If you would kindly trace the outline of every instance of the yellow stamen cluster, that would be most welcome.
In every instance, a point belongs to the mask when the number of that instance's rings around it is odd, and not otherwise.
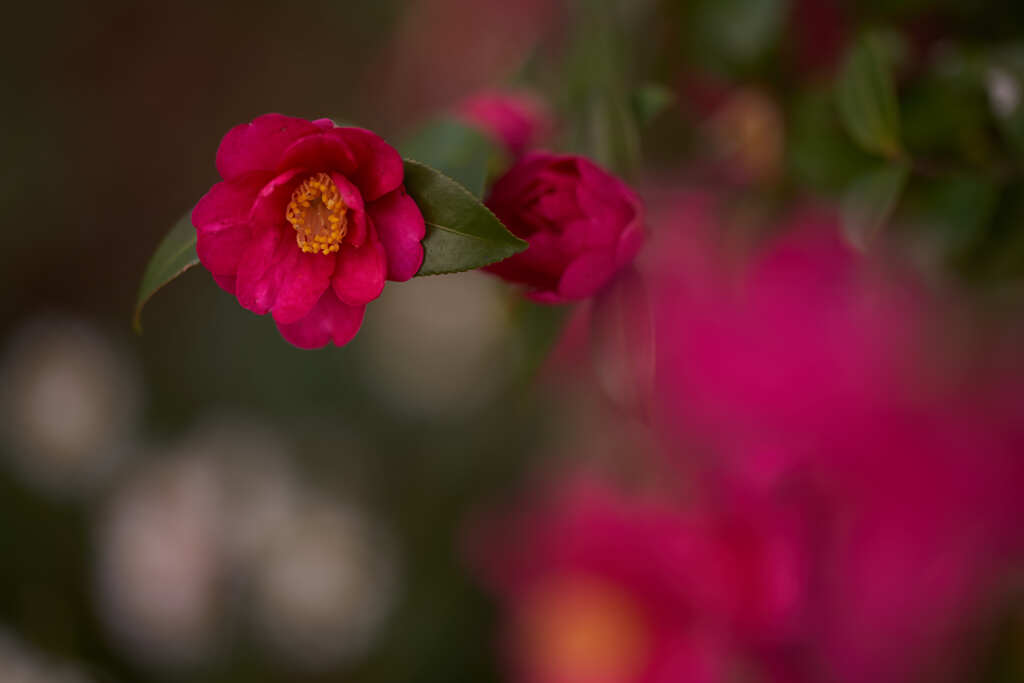
[[[327,254],[338,252],[347,231],[347,209],[333,180],[325,173],[317,173],[303,181],[294,191],[286,210],[286,218],[296,231],[297,244],[303,252]]]

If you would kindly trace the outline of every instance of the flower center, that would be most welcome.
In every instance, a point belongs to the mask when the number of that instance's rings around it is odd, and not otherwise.
[[[328,254],[339,251],[341,243],[347,232],[347,209],[333,180],[325,173],[317,173],[304,180],[294,191],[286,210],[286,219],[296,231],[296,241],[302,252]]]

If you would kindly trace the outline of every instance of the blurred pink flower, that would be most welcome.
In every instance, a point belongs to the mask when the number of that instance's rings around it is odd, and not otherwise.
[[[781,232],[749,258],[730,258],[722,242],[717,200],[711,195],[695,193],[678,198],[666,211],[655,210],[656,236],[647,268],[655,295],[657,384],[655,404],[681,470],[700,473],[700,487],[728,501],[739,492],[770,500],[792,500],[803,518],[815,522],[806,552],[814,564],[805,650],[816,653],[814,680],[885,683],[912,680],[957,680],[971,654],[967,634],[984,614],[989,596],[1009,568],[1006,539],[1016,536],[1020,509],[1016,490],[1024,480],[1020,454],[1019,401],[1006,402],[1005,380],[974,370],[968,352],[986,348],[987,342],[958,310],[951,292],[941,298],[917,281],[886,266],[884,256],[863,260],[841,245],[836,216],[823,207],[802,209],[783,222]],[[693,453],[707,453],[695,467]]]
[[[695,194],[670,212],[651,251],[657,260],[647,270],[655,300],[658,393],[666,423],[722,451],[726,458],[742,458],[747,472],[768,482],[780,466],[793,465],[803,455],[811,456],[854,427],[854,420],[877,412],[881,406],[912,405],[941,380],[941,370],[928,360],[937,350],[924,344],[930,333],[925,299],[917,289],[873,269],[839,242],[837,217],[824,207],[799,210],[785,225],[782,235],[745,262],[724,252],[717,212],[722,208],[712,196]]]
[[[1016,528],[1019,517],[1016,489],[1022,478],[1017,456],[997,435],[987,434],[985,420],[940,409],[930,415],[878,414],[872,424],[860,423],[860,435],[846,434],[826,456],[836,460],[826,464],[833,520],[829,541],[822,555],[822,593],[818,605],[822,628],[818,645],[831,670],[830,680],[853,683],[866,680],[889,683],[911,680],[943,681],[962,680],[970,658],[971,637],[986,616],[989,603],[1011,566],[999,551],[1001,534]]]
[[[588,477],[569,482],[551,498],[511,521],[483,527],[474,550],[480,572],[504,606],[506,652],[518,680],[534,683],[660,683],[717,681],[762,650],[784,653],[783,644],[799,622],[804,587],[803,559],[787,528],[776,524],[778,518],[765,517],[756,524],[732,515],[714,516],[701,509],[684,509],[674,503],[627,496]]]
[[[553,127],[552,116],[542,99],[528,92],[500,91],[483,91],[466,99],[456,108],[456,116],[477,127],[502,145],[513,158],[518,158],[544,138]]]
[[[412,277],[422,264],[425,224],[418,207],[403,189],[403,162],[397,152],[373,132],[359,128],[337,127],[329,119],[310,121],[269,113],[228,131],[217,152],[217,169],[224,180],[214,185],[193,210],[192,219],[198,234],[197,251],[200,260],[221,287],[237,297],[242,306],[260,315],[271,312],[284,339],[301,348],[319,348],[330,342],[340,346],[351,340],[361,326],[365,305],[380,295],[386,278],[402,282]]]
[[[537,152],[529,154],[495,182],[486,203],[513,233],[529,242],[528,250],[487,268],[507,281],[527,285],[529,298],[546,303],[559,303],[591,297],[608,283],[615,273],[634,259],[644,240],[644,209],[637,195],[624,183],[585,158]]]

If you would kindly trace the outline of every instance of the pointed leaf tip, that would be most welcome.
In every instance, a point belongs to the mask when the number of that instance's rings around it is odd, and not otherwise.
[[[157,291],[199,262],[196,250],[196,232],[191,221],[191,209],[170,230],[157,247],[145,270],[140,284],[133,316],[133,328],[138,335],[142,332],[141,313],[144,306]]]
[[[429,275],[459,272],[480,268],[502,260],[526,249],[528,244],[508,231],[496,216],[467,189],[441,172],[415,161],[405,160],[405,188],[420,208],[427,226],[427,233],[423,243],[425,253],[423,265],[417,275]]]

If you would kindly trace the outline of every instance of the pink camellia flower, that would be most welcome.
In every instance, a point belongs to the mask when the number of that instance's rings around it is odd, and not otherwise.
[[[760,522],[758,527],[737,518],[715,516],[705,509],[690,510],[668,500],[629,496],[600,481],[585,476],[561,486],[552,497],[511,520],[481,527],[480,543],[473,547],[480,572],[503,607],[505,655],[517,681],[529,683],[718,683],[742,660],[766,674],[766,681],[781,680],[767,673],[782,666],[768,657],[763,667],[759,647],[777,645],[770,638],[787,639],[798,611],[804,575],[784,529]],[[747,637],[761,632],[773,634],[767,639]]]
[[[243,307],[259,315],[271,313],[284,339],[301,348],[319,348],[330,342],[340,346],[349,342],[359,329],[366,304],[381,294],[385,278],[402,282],[415,275],[423,261],[424,220],[416,203],[405,193],[403,163],[397,151],[372,132],[360,128],[337,127],[328,119],[311,121],[269,113],[230,130],[220,144],[215,162],[222,179],[199,202],[191,215],[198,234],[197,251],[200,260],[221,287],[236,296]]]
[[[685,432],[684,439],[710,445],[724,460],[740,462],[745,473],[767,484],[801,461],[811,460],[854,425],[883,408],[914,404],[928,387],[938,386],[937,345],[923,343],[930,335],[927,302],[919,290],[881,268],[871,268],[840,241],[837,214],[823,207],[804,207],[792,213],[782,234],[742,261],[722,243],[721,198],[694,192],[677,200],[664,217],[665,221],[646,273],[655,292],[658,404],[669,429]]]
[[[655,296],[656,399],[668,457],[708,496],[708,490],[742,491],[747,496],[790,501],[817,530],[807,548],[816,565],[808,585],[812,624],[801,647],[816,657],[814,679],[840,683],[968,680],[977,630],[1011,566],[1005,546],[1019,535],[1021,481],[1019,399],[1009,398],[1004,386],[1020,383],[1018,371],[997,360],[981,327],[957,309],[955,291],[935,292],[880,259],[864,260],[841,244],[836,214],[824,207],[798,209],[774,236],[743,260],[724,248],[720,200],[703,192],[679,195],[662,217],[656,201],[652,223],[665,218],[647,273]],[[978,354],[1000,370],[979,371]]]
[[[870,423],[856,424],[858,435],[845,434],[835,442],[834,462],[822,463],[818,468],[825,470],[836,524],[824,549],[819,606],[823,625],[815,645],[832,667],[829,679],[838,683],[969,680],[976,642],[971,639],[999,592],[1000,583],[1015,571],[999,550],[1005,532],[1019,534],[1021,470],[1018,451],[982,415],[972,415],[970,406],[937,405],[913,414],[879,412]]]
[[[468,123],[475,126],[502,144],[513,158],[521,157],[528,149],[550,132],[553,127],[551,114],[542,100],[528,92],[485,91],[465,99],[456,109],[457,116]]]
[[[649,392],[654,446],[643,448],[636,440],[614,460],[590,443],[606,441],[615,412],[590,408],[577,451],[615,473],[624,470],[633,489],[679,499],[655,506],[650,500],[598,490],[560,490],[559,504],[545,508],[514,530],[490,535],[501,541],[487,572],[508,616],[512,653],[528,683],[575,681],[665,681],[740,680],[841,683],[973,680],[995,606],[1020,573],[1024,429],[1019,327],[966,312],[956,291],[923,282],[882,256],[867,260],[842,244],[836,212],[823,205],[801,205],[784,217],[772,236],[744,246],[728,227],[724,196],[714,191],[647,188],[654,244],[636,265],[644,279],[644,290],[614,284],[580,309],[562,349],[564,358],[594,357],[598,377],[610,367]],[[652,653],[691,648],[699,642],[704,659],[677,670]],[[630,660],[611,643],[645,643]],[[602,325],[598,307],[604,300],[619,310]],[[654,383],[646,384],[648,353],[653,353]],[[623,675],[588,676],[586,666]],[[652,321],[636,314],[649,305]],[[654,344],[641,340],[652,329]]]
[[[495,182],[486,203],[509,230],[529,243],[528,249],[487,269],[508,281],[527,285],[529,297],[542,303],[559,303],[587,298],[603,288],[617,271],[634,259],[644,240],[644,209],[637,195],[621,181],[588,160],[578,156],[530,153]]]

